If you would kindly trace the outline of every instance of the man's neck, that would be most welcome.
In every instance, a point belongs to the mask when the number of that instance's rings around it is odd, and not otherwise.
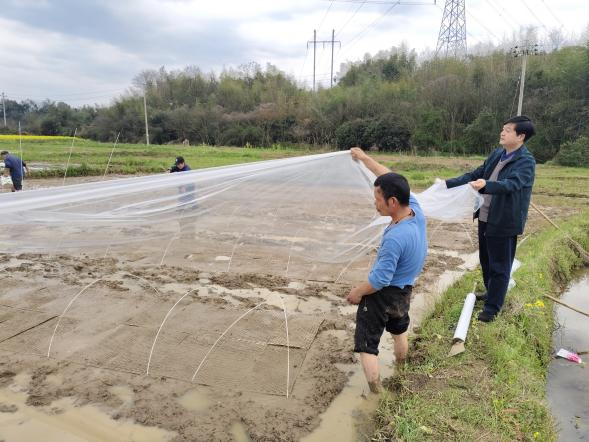
[[[514,146],[503,146],[505,149],[507,154],[509,154],[516,151],[517,150],[524,145],[522,144],[524,143]]]
[[[407,206],[394,215],[391,215],[392,220],[391,224],[396,224],[403,220],[404,219],[409,217],[413,213],[412,209],[408,206]]]

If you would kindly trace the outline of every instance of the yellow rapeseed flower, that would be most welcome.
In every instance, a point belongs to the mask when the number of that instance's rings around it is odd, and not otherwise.
[[[21,139],[24,141],[28,140],[30,141],[34,140],[39,141],[54,141],[67,140],[71,140],[71,137],[65,136],[50,136],[30,135],[26,135],[11,134],[7,135],[0,135],[0,141],[18,141]]]
[[[539,308],[544,308],[545,306],[545,305],[542,300],[538,300],[535,302],[535,306]]]

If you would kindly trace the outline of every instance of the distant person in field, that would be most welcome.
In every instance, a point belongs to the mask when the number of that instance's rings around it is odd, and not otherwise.
[[[484,203],[474,217],[478,217],[479,256],[486,292],[477,295],[477,299],[485,301],[483,309],[478,316],[479,321],[488,322],[493,321],[502,308],[508,287],[512,264],[516,253],[517,237],[523,233],[527,217],[535,175],[535,159],[524,143],[535,134],[534,124],[527,116],[517,116],[505,121],[500,136],[500,146],[491,153],[482,165],[475,170],[456,178],[446,180],[447,187],[451,188],[468,183],[484,196]]]
[[[185,161],[183,157],[181,156],[177,156],[174,164],[169,170],[170,173],[181,172],[190,171],[191,169]]]
[[[26,162],[22,161],[20,157],[11,154],[7,151],[1,151],[0,156],[4,163],[5,170],[4,171],[4,176],[10,175],[12,182],[12,192],[21,191],[22,189],[22,183],[25,172],[29,174],[29,170]]]
[[[177,190],[180,195],[178,201],[179,216],[180,236],[189,239],[194,239],[194,229],[196,218],[198,215],[198,204],[196,200],[196,186],[191,182],[179,186]],[[170,173],[183,172],[191,171],[191,169],[182,156],[176,157],[174,165],[169,170]]]
[[[423,267],[427,252],[426,219],[415,197],[411,194],[409,184],[403,176],[392,172],[372,159],[361,148],[351,148],[352,158],[362,161],[377,177],[374,183],[374,194],[376,210],[383,216],[391,216],[391,222],[384,231],[377,255],[366,281],[355,287],[350,291],[346,298],[349,303],[358,305],[356,318],[355,343],[354,352],[359,353],[361,363],[371,391],[377,394],[381,389],[378,360],[380,339],[385,329],[392,334],[396,364],[404,364],[408,350],[407,335],[410,321],[409,312],[413,284]]]

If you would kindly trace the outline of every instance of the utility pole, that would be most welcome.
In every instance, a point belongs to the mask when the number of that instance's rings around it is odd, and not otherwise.
[[[7,125],[6,118],[5,101],[5,95],[3,91],[2,94],[2,103],[3,111],[4,123],[4,127],[8,126]]]
[[[313,43],[313,91],[317,90],[316,89],[316,47],[317,43],[322,43],[324,48],[326,44],[331,44],[332,48],[331,67],[331,81],[330,85],[333,86],[333,48],[335,43],[337,43],[341,46],[341,41],[334,41],[335,31],[336,30],[332,30],[332,40],[325,40],[317,41],[316,36],[316,30],[314,30],[314,37],[312,41],[307,41],[307,48],[309,48],[309,44]]]
[[[146,143],[149,147],[149,139],[148,120],[147,115],[146,96],[147,85],[146,83],[144,90],[143,98],[144,106],[145,127],[146,137]]]
[[[518,107],[516,115],[522,115],[523,97],[524,93],[525,79],[527,64],[527,57],[530,55],[540,55],[540,46],[537,44],[533,44],[527,41],[526,40],[523,44],[516,46],[511,49],[511,52],[514,57],[522,57],[522,65],[520,81],[519,94]]]

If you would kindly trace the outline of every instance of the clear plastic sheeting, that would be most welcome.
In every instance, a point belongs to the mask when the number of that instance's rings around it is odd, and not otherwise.
[[[483,198],[473,187],[468,184],[448,189],[444,181],[439,181],[427,189],[416,196],[427,217],[433,218],[441,221],[452,222],[459,222],[470,216],[480,208],[483,203]]]
[[[332,280],[355,270],[364,276],[370,264],[370,253],[378,242],[382,233],[381,218],[374,210],[373,195],[374,175],[346,151],[183,172],[96,182],[0,195],[0,251],[13,253],[32,252],[55,254],[85,254],[95,256],[112,256],[141,264],[186,265],[204,270],[270,273],[285,276]],[[456,191],[434,186],[418,196],[427,216],[446,221],[471,216],[477,195],[466,188]]]

